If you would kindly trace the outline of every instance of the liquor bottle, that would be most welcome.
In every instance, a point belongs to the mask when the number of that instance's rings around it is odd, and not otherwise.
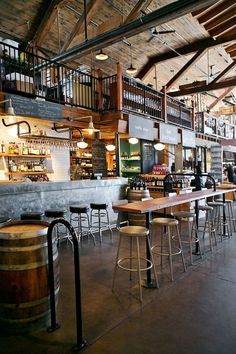
[[[6,151],[5,143],[2,141],[1,148],[1,153],[5,153]]]

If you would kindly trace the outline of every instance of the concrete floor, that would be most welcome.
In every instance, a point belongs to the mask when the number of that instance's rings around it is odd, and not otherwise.
[[[219,242],[211,254],[206,244],[203,260],[196,256],[194,266],[189,266],[188,250],[186,249],[187,272],[183,273],[181,262],[176,258],[174,262],[175,266],[174,273],[175,280],[172,284],[169,279],[169,268],[166,261],[162,272],[158,264],[157,267],[160,289],[143,289],[143,305],[137,300],[138,291],[135,281],[129,281],[128,273],[120,270],[117,277],[115,294],[111,292],[111,286],[113,269],[118,237],[116,231],[112,245],[108,235],[104,236],[103,244],[94,246],[92,241],[84,240],[80,253],[83,324],[83,336],[89,345],[82,351],[86,354],[146,354],[150,353],[161,354],[232,354],[236,351],[236,234]],[[42,354],[51,353],[60,354],[73,352],[72,348],[76,343],[74,286],[73,255],[71,244],[65,242],[60,248],[61,287],[58,308],[58,321],[62,328],[50,334],[44,330],[24,335],[5,335],[0,332],[0,354]],[[127,244],[122,250],[128,252]]]

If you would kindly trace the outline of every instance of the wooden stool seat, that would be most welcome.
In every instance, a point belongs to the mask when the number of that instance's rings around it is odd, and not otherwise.
[[[178,220],[171,218],[155,218],[151,220],[151,223],[154,224],[162,226],[174,226],[179,224]]]
[[[177,211],[179,212],[175,212],[174,215],[177,219],[186,219],[193,218],[195,217],[195,213],[194,212],[182,211]]]
[[[213,207],[212,207],[208,205],[201,205],[197,208],[201,211],[213,211]]]
[[[142,295],[141,276],[141,272],[153,268],[154,276],[156,283],[156,287],[159,288],[159,286],[155,269],[153,257],[149,237],[149,231],[147,228],[140,226],[124,226],[119,229],[119,234],[120,236],[118,246],[116,259],[113,276],[112,291],[114,291],[114,289],[116,274],[118,268],[125,270],[130,272],[130,281],[132,272],[138,272],[139,295],[139,299],[142,303]],[[129,237],[130,243],[129,255],[124,257],[120,258],[121,244],[122,239]],[[150,259],[140,256],[140,247],[139,240],[141,237],[145,238],[147,247],[150,253]],[[136,254],[134,253],[133,248],[133,241],[136,240]],[[129,266],[126,266],[125,262],[129,261]],[[141,266],[141,262],[145,262],[145,266]],[[132,263],[136,260],[135,265]]]

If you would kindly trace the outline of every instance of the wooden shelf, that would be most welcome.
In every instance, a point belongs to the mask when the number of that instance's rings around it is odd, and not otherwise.
[[[18,154],[14,154],[0,153],[0,156],[7,157],[14,157],[29,158],[51,158],[51,155],[36,155],[38,154],[32,155]]]
[[[26,172],[18,171],[16,172],[5,172],[5,174],[10,175],[14,175],[12,174],[17,175],[40,175],[52,173],[50,172],[43,171],[41,172],[30,171]]]

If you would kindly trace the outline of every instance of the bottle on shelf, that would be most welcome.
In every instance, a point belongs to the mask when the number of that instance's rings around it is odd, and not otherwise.
[[[2,141],[1,148],[1,153],[5,153],[6,151],[6,149],[4,141]]]

